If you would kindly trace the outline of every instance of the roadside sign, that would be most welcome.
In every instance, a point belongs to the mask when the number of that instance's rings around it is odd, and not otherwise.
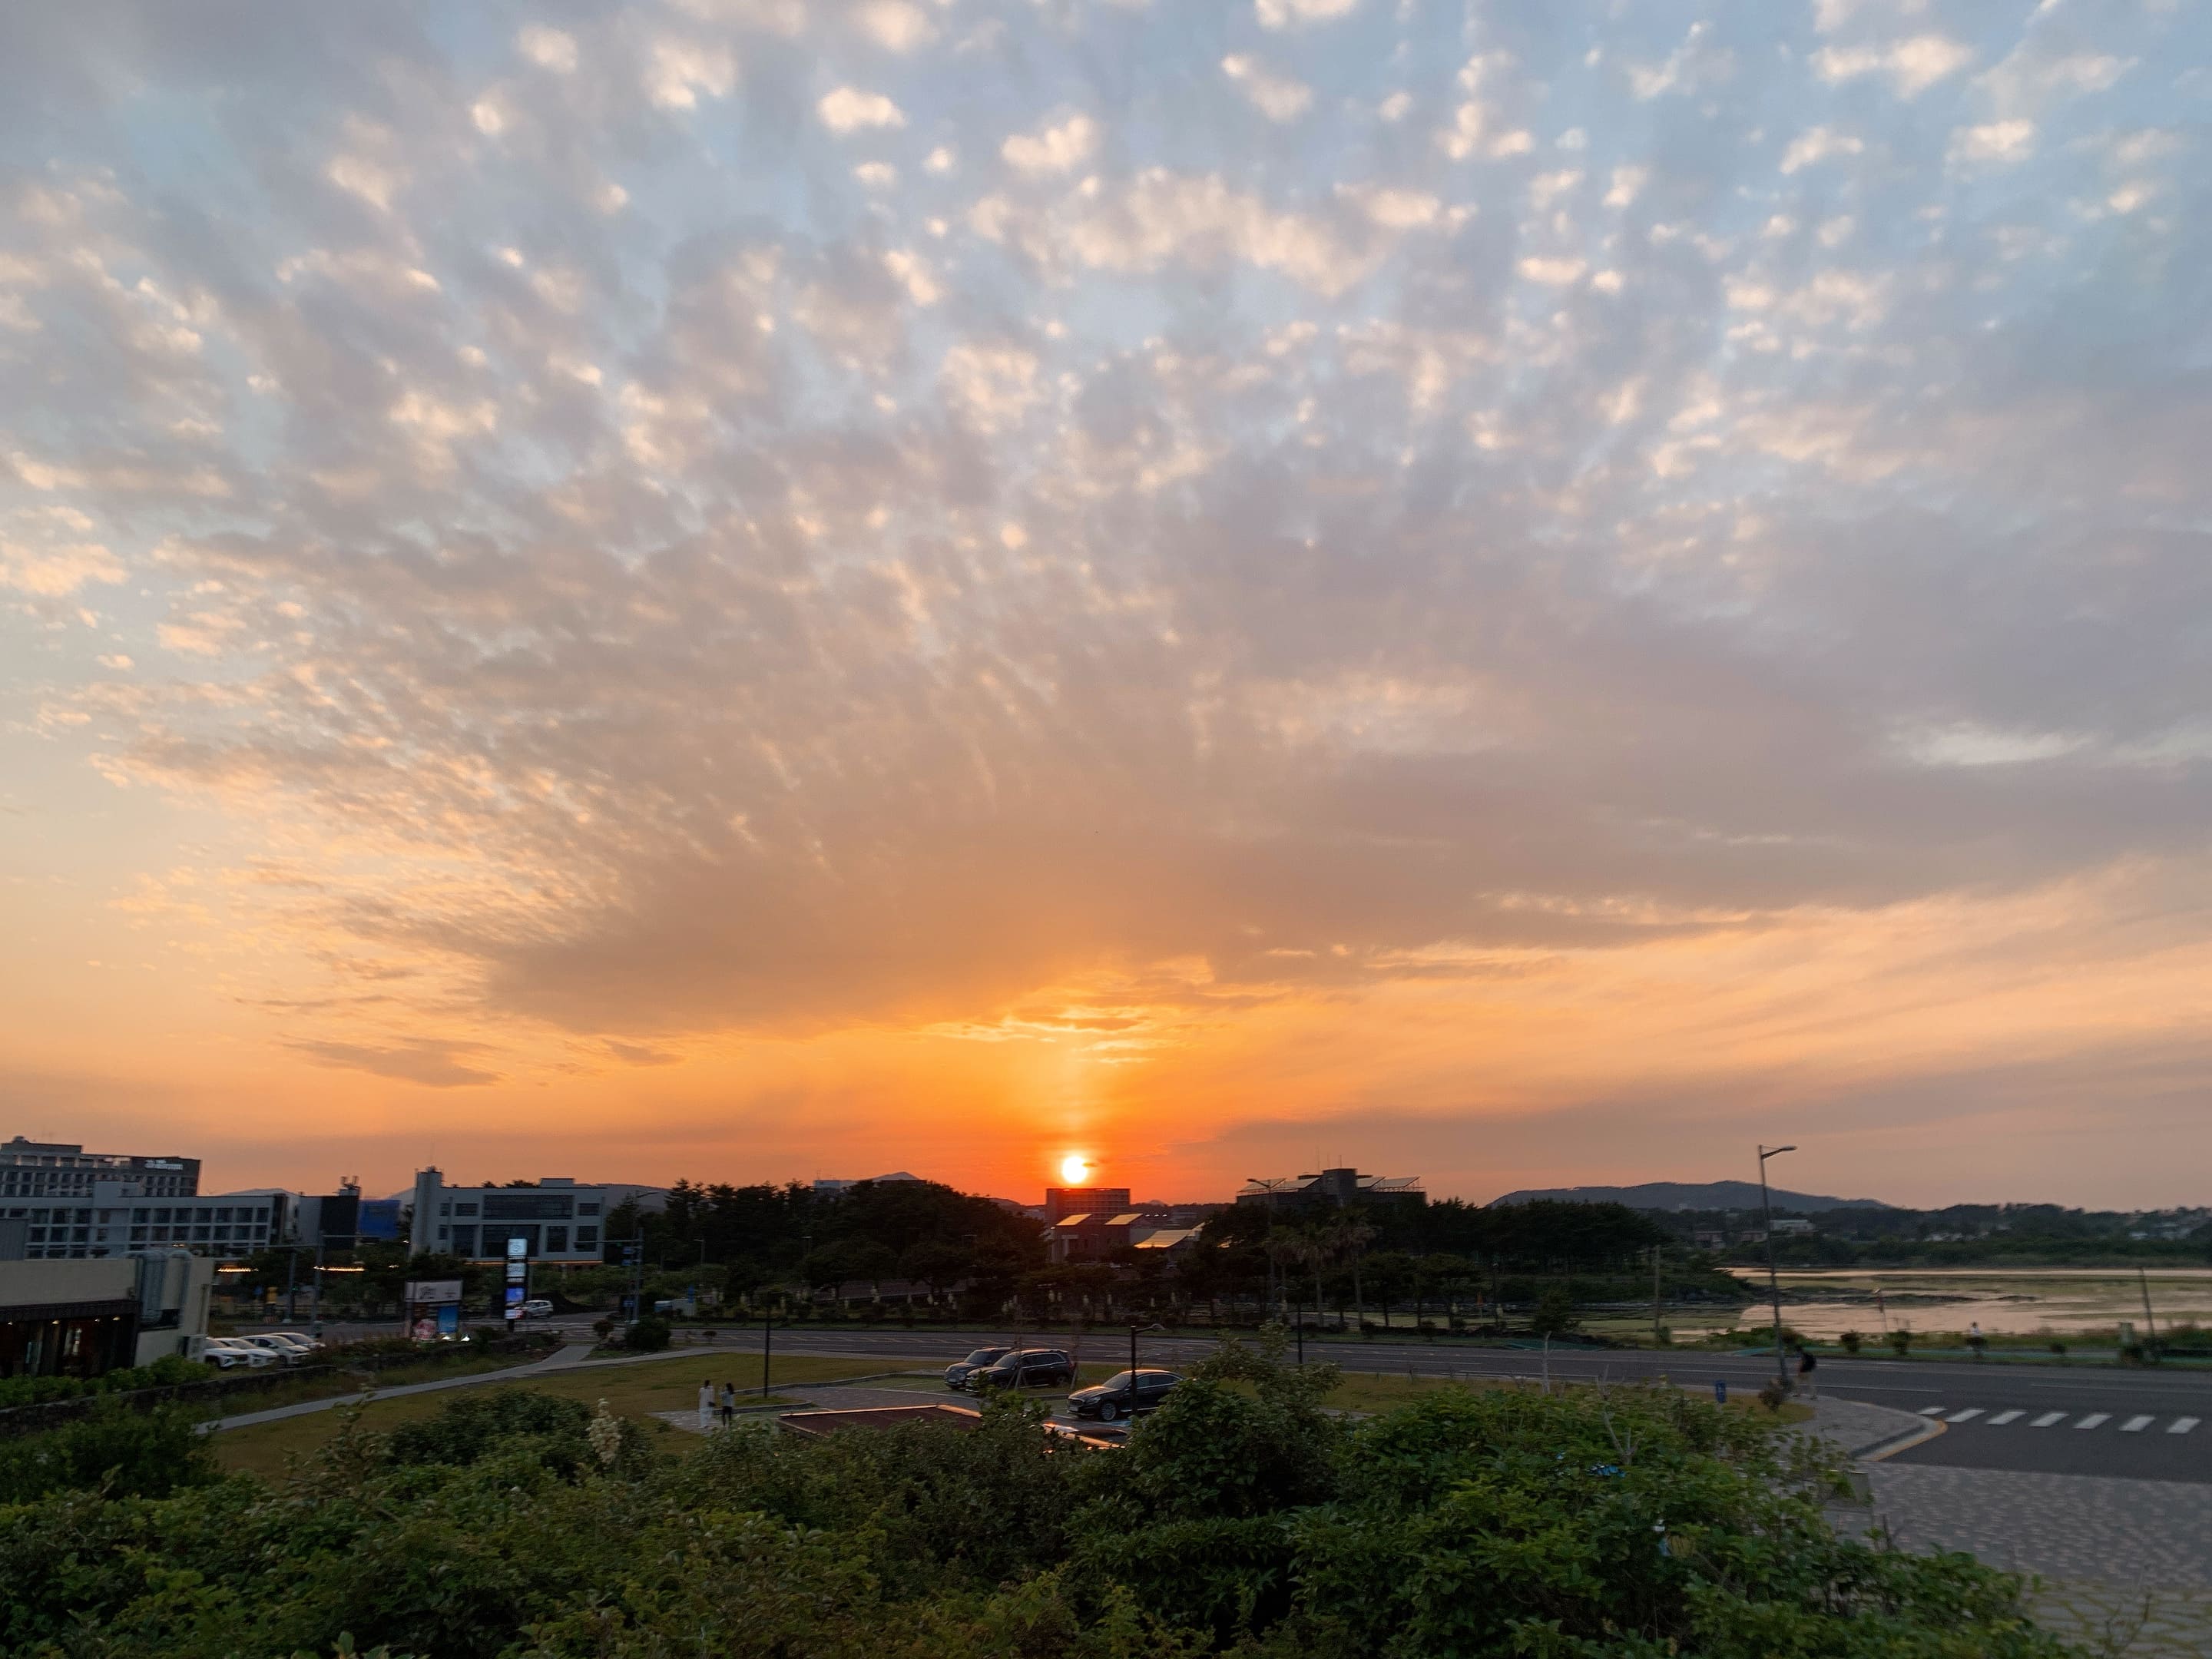
[[[1716,1405],[1725,1406],[1728,1399],[1728,1385],[1725,1379],[1716,1379],[1713,1385]]]
[[[528,1240],[524,1236],[515,1235],[508,1237],[507,1243],[506,1254],[510,1260],[520,1260],[527,1256]]]
[[[457,1279],[425,1281],[409,1281],[405,1283],[404,1301],[410,1304],[459,1304],[462,1296],[462,1282]]]
[[[505,1290],[505,1304],[503,1311],[507,1319],[513,1321],[521,1318],[526,1291],[522,1285],[508,1285]]]

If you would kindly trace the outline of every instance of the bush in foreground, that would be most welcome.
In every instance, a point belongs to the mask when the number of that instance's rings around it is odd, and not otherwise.
[[[1875,1659],[2044,1659],[2066,1651],[2023,1620],[2015,1583],[1960,1557],[1914,1558],[1833,1535],[1818,1510],[1823,1473],[1756,1427],[1668,1390],[1570,1395],[1449,1391],[1356,1426],[1320,1408],[1330,1376],[1233,1346],[1207,1362],[1122,1451],[1088,1452],[1040,1433],[1034,1407],[995,1404],[972,1434],[924,1427],[806,1440],[750,1426],[664,1453],[574,1405],[517,1389],[469,1399],[386,1437],[354,1425],[276,1488],[240,1478],[159,1498],[69,1494],[0,1510],[0,1650],[52,1659],[208,1659],[390,1647],[392,1654],[553,1659],[1173,1659],[1218,1651],[1258,1659],[1413,1659],[1432,1655]]]

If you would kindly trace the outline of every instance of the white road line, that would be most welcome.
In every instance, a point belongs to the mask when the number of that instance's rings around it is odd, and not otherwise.
[[[2201,1419],[2192,1416],[2179,1417],[2170,1425],[2166,1431],[2172,1435],[2186,1434],[2198,1425]]]
[[[2121,1425],[2121,1432],[2140,1432],[2147,1429],[2154,1419],[2150,1414],[2140,1414],[2130,1418]]]
[[[1918,1414],[1933,1417],[1943,1415],[1949,1408],[1946,1407],[1938,1405],[1921,1408]]]
[[[1994,1426],[2009,1424],[2025,1414],[2021,1409],[2009,1409],[1990,1416],[1988,1419],[1988,1425]]]
[[[1967,1407],[1952,1413],[1946,1420],[1951,1423],[1961,1423],[1982,1415],[1984,1408],[1974,1407]]]
[[[2048,1411],[2039,1415],[2033,1420],[2029,1426],[2039,1429],[2050,1427],[2063,1419],[2068,1413],[2058,1411]]]
[[[2093,1413],[2084,1416],[2072,1425],[2078,1430],[2089,1430],[2096,1428],[2110,1420],[2110,1413]]]

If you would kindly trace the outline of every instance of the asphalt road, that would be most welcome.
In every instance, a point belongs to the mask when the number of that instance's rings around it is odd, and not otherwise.
[[[1946,1432],[1894,1459],[1899,1463],[2114,1476],[2212,1485],[2212,1371],[2146,1370],[2004,1363],[1829,1359],[1818,1365],[1818,1384],[1828,1394],[1945,1419]],[[1699,1388],[1724,1379],[1733,1393],[1754,1393],[1773,1372],[1770,1359],[1683,1351],[1558,1349],[1548,1357],[1548,1375],[1557,1381],[1628,1380],[1659,1376]],[[1541,1376],[1547,1360],[1538,1352],[1378,1340],[1362,1344],[1309,1342],[1307,1353],[1358,1371],[1431,1376]],[[919,1368],[948,1364],[975,1346],[1013,1340],[1006,1334],[930,1331],[849,1332],[793,1328],[775,1332],[775,1348],[782,1352],[878,1355]],[[1212,1340],[1147,1335],[1139,1340],[1140,1363],[1173,1367],[1210,1349]],[[1127,1337],[1103,1329],[1084,1339],[1079,1358],[1086,1363],[1127,1363]],[[714,1346],[724,1354],[760,1352],[758,1328],[728,1328],[717,1334]],[[1065,1346],[1073,1339],[1051,1334],[1022,1338],[1028,1346]]]

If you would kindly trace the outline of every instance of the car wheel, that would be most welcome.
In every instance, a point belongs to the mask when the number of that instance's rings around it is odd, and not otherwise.
[[[1099,1419],[1102,1422],[1110,1423],[1117,1419],[1121,1414],[1120,1407],[1115,1401],[1109,1400],[1101,1402],[1098,1412]]]

